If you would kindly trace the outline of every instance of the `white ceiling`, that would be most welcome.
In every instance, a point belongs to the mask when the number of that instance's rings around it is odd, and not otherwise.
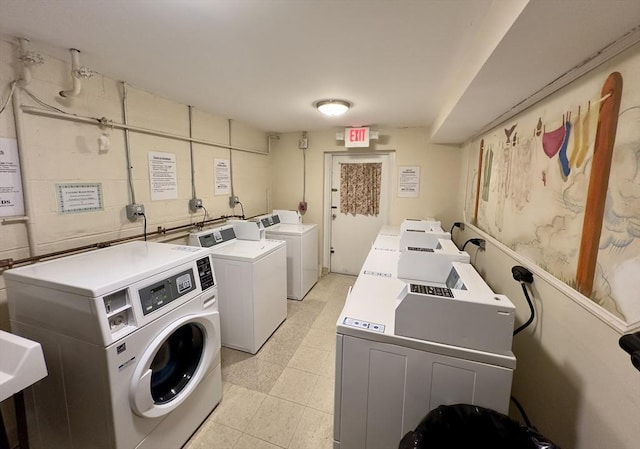
[[[461,143],[507,110],[640,24],[640,0],[199,0],[30,0],[0,0],[0,32],[5,36],[30,38],[32,48],[69,60],[68,47],[81,50],[81,63],[93,70],[182,103],[253,125],[267,132],[309,131],[344,126],[431,127],[435,142]],[[341,118],[325,119],[312,107],[315,101],[329,98],[348,99],[354,108]]]

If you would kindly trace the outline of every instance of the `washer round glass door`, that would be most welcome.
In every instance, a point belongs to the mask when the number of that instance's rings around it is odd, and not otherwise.
[[[131,406],[135,413],[144,417],[157,417],[169,413],[181,404],[192,392],[206,375],[215,356],[220,351],[219,328],[219,315],[217,311],[196,316],[185,317],[172,323],[164,329],[147,348],[135,369],[130,388]]]
[[[165,404],[174,399],[190,382],[202,358],[204,346],[204,332],[200,326],[193,323],[188,323],[179,328],[161,345],[151,363],[151,395],[155,404]]]

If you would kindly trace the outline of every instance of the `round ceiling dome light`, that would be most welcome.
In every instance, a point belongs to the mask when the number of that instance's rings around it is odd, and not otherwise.
[[[323,114],[329,116],[338,116],[343,114],[348,111],[351,106],[351,103],[345,100],[322,100],[315,103],[315,107]]]

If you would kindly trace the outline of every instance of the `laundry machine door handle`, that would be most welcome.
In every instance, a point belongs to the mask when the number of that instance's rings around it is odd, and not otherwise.
[[[153,370],[149,369],[141,376],[137,384],[137,388],[135,390],[135,398],[133,402],[134,407],[138,410],[135,411],[141,414],[146,412],[152,408],[154,404],[153,399],[151,395],[151,381],[152,371]]]

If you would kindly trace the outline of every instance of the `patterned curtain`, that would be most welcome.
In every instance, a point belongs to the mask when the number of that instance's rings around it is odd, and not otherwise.
[[[340,196],[340,212],[345,213],[377,216],[379,212],[381,181],[381,175],[382,163],[341,163],[341,173],[340,183],[341,187]]]

